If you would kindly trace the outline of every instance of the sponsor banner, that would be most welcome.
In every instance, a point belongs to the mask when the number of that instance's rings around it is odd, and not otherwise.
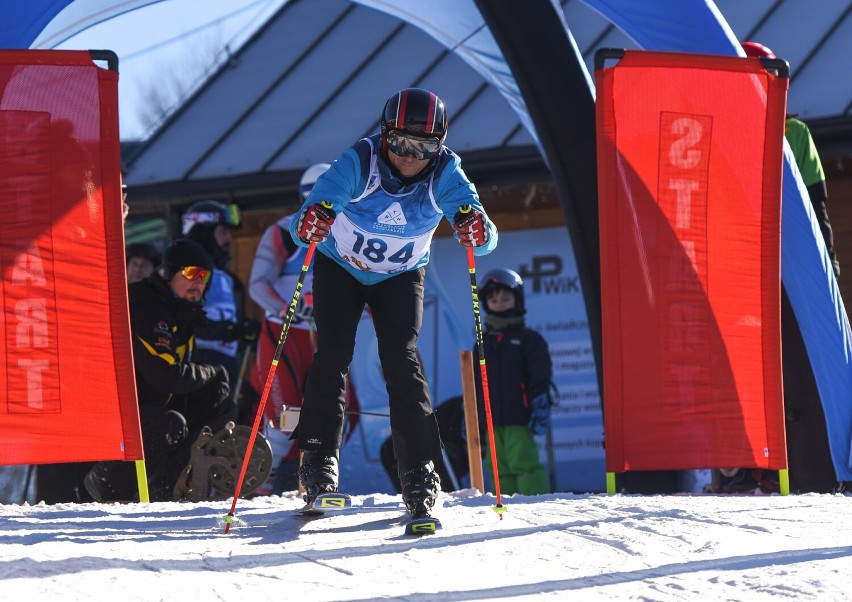
[[[551,454],[544,435],[538,438],[541,458],[549,467],[554,480],[553,489],[560,491],[602,491],[605,487],[602,414],[594,360],[579,278],[567,232],[563,227],[502,233],[497,249],[489,255],[477,258],[477,277],[478,283],[490,269],[505,267],[517,271],[524,280],[527,326],[541,333],[548,342],[554,369],[553,380],[559,392],[552,413],[553,444]],[[424,307],[424,321],[419,340],[419,350],[435,406],[462,393],[459,352],[473,350],[475,343],[474,316],[465,249],[451,238],[433,240],[427,274]],[[379,414],[388,413],[387,395],[378,358],[375,335],[370,319],[365,312],[358,331],[355,355],[350,373],[363,411]],[[389,421],[383,416],[363,415],[360,423],[366,454],[372,460],[378,460],[381,444],[390,434]]]

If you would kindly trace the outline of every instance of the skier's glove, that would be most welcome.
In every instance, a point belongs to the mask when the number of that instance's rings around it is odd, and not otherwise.
[[[486,244],[489,238],[488,229],[484,214],[482,212],[468,208],[467,212],[459,211],[454,217],[453,226],[460,244],[467,247],[477,247]]]
[[[296,232],[297,236],[304,242],[322,242],[327,238],[335,218],[335,213],[331,208],[331,204],[325,201],[321,204],[316,204],[306,207],[301,214],[297,225]]]
[[[529,431],[534,435],[541,435],[545,434],[550,418],[550,412],[551,402],[549,397],[546,393],[538,396],[532,400],[530,405],[531,413],[528,425]]]
[[[229,343],[237,340],[240,336],[239,329],[239,325],[235,322],[222,322],[224,325],[224,331],[221,340],[226,343]]]
[[[216,406],[222,403],[228,399],[230,393],[229,376],[228,372],[224,365],[219,364],[212,367],[215,371],[212,377],[208,382],[207,386],[203,390],[203,396],[208,403],[212,406]]]
[[[243,341],[252,346],[256,343],[261,330],[261,322],[254,319],[246,318],[242,320],[241,329],[241,334]]]
[[[260,331],[260,322],[249,318],[245,318],[239,323],[231,322],[227,323],[225,337],[222,339],[226,342],[230,342],[238,339],[245,342],[250,345],[256,341]]]

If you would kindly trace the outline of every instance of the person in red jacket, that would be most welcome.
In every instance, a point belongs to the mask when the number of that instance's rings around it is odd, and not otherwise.
[[[276,495],[298,488],[299,445],[278,429],[285,408],[301,408],[304,385],[314,354],[316,336],[313,317],[312,286],[312,268],[304,278],[298,302],[291,319],[290,326],[264,409],[266,419],[265,432],[272,446],[276,461],[275,470],[259,493]],[[281,218],[265,230],[256,250],[250,274],[248,287],[250,298],[263,309],[265,315],[258,341],[258,348],[252,383],[256,391],[262,391],[275,353],[285,317],[304,263],[307,250],[294,242],[288,227],[294,215],[290,214]],[[331,166],[326,163],[311,165],[303,174],[300,183],[300,197],[302,202],[308,197],[317,178]]]

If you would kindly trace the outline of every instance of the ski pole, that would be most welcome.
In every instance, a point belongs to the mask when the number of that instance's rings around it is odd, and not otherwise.
[[[389,418],[390,414],[386,412],[382,413],[378,412],[362,411],[356,411],[345,409],[344,414],[363,416],[380,417]],[[294,412],[300,412],[302,408],[298,407],[287,408],[287,409]]]
[[[235,400],[238,398],[244,379],[247,368],[249,356],[251,350],[249,345],[246,344],[242,356],[237,381],[233,393],[233,397]]]
[[[263,415],[266,402],[283,348],[301,292],[302,287],[316,247],[316,242],[311,242],[308,248],[294,292],[293,296],[284,320],[274,356],[270,366],[263,391],[261,396],[250,436],[230,510],[225,519],[225,534],[227,534],[233,521],[235,513],[235,508],[247,469],[251,453]],[[328,203],[323,200],[323,207]]]
[[[490,400],[480,313],[480,307],[476,277],[475,257],[473,247],[469,246],[467,250],[468,265],[472,296],[477,348],[478,352],[484,404],[488,434],[494,484],[497,503],[493,510],[498,513],[501,521],[506,508],[502,503],[499,479],[499,475]],[[463,214],[468,213],[472,210],[468,204],[458,210]]]

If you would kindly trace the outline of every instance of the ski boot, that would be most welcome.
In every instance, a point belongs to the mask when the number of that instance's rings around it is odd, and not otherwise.
[[[403,500],[410,514],[412,519],[417,519],[430,517],[438,494],[440,490],[440,478],[434,468],[434,463],[430,461],[412,466],[404,471],[400,475]]]
[[[230,421],[223,429],[214,434],[209,427],[205,426],[192,446],[189,464],[182,471],[173,490],[173,500],[190,502],[224,500],[234,495],[251,434],[252,429],[242,425],[236,426]],[[271,447],[264,436],[257,433],[240,492],[240,497],[245,497],[251,494],[265,482],[271,470],[273,457]]]
[[[298,472],[300,481],[305,490],[304,499],[307,505],[311,505],[319,494],[337,492],[338,488],[339,464],[339,451],[303,450],[302,455],[302,463]]]

